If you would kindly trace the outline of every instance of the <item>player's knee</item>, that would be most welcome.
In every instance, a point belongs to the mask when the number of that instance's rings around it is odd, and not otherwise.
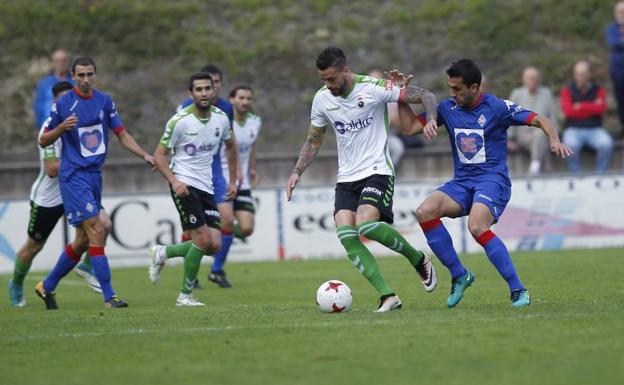
[[[439,218],[439,215],[436,215],[436,211],[432,205],[426,204],[422,204],[416,208],[416,215],[419,222],[427,221],[435,218]]]
[[[107,215],[101,217],[102,224],[106,235],[110,234],[112,231],[112,222],[108,216]]]
[[[28,254],[33,256],[39,253],[42,249],[45,243],[45,241],[36,241],[32,239],[29,238],[27,242],[26,248],[28,253]]]
[[[253,233],[254,227],[254,225],[252,224],[239,224],[241,235],[245,237],[249,236]]]
[[[473,238],[477,238],[486,231],[490,228],[479,223],[470,223],[469,221],[468,226],[469,231],[473,237]]]

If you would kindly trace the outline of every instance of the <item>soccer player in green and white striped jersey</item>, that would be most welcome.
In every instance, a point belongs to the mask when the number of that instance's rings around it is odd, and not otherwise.
[[[360,235],[376,241],[406,257],[419,274],[425,290],[432,291],[436,285],[436,277],[430,258],[420,251],[413,248],[398,231],[389,225],[393,222],[392,201],[394,186],[394,170],[387,147],[388,125],[387,102],[423,103],[428,121],[436,122],[436,98],[430,91],[411,85],[401,88],[389,81],[352,73],[342,50],[335,47],[328,47],[317,57],[316,64],[319,76],[325,85],[316,94],[312,104],[311,121],[307,138],[287,185],[287,195],[289,199],[303,172],[317,154],[328,126],[333,128],[336,134],[338,151],[338,170],[334,210],[337,234],[351,261],[376,289],[380,296],[377,312],[386,312],[402,307],[401,301],[383,277],[373,256],[360,239]]]

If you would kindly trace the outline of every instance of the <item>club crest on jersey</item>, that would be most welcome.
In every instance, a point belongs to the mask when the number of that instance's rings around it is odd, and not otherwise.
[[[362,96],[358,96],[357,99],[358,100],[357,104],[359,108],[363,108],[364,107],[364,103],[363,98]]]
[[[477,121],[480,126],[480,127],[484,127],[484,126],[487,122],[487,120],[483,114],[481,114],[478,119]]]
[[[346,124],[340,121],[335,121],[334,126],[337,132],[342,135],[349,131],[357,131],[365,128],[369,126],[373,122],[373,118],[371,117],[365,119],[359,119],[356,121],[351,121],[346,123]]]

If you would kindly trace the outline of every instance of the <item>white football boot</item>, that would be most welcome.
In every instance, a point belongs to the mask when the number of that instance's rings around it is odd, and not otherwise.
[[[402,307],[402,303],[400,299],[397,295],[391,294],[393,295],[385,295],[380,297],[378,308],[375,312],[380,313],[389,312],[396,309],[400,309]]]
[[[157,284],[160,279],[160,274],[162,270],[165,266],[166,257],[165,252],[165,246],[160,245],[156,245],[149,248],[148,252],[152,259],[152,263],[149,268],[149,279],[152,284]]]
[[[432,292],[436,288],[437,284],[437,277],[435,269],[430,257],[425,253],[421,262],[415,268],[421,278],[421,282],[424,289],[428,292]]]
[[[205,304],[200,302],[196,299],[194,298],[192,294],[188,294],[180,293],[176,301],[176,306],[181,306],[179,307],[186,306],[192,307],[201,306],[205,306]]]

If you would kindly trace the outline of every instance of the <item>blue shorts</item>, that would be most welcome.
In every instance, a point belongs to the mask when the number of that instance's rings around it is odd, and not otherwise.
[[[214,200],[216,204],[225,203],[227,200],[226,196],[227,192],[227,184],[224,177],[221,162],[221,157],[218,151],[217,154],[213,157],[212,170],[212,178],[214,193]]]
[[[501,181],[488,180],[484,181],[477,181],[457,180],[453,179],[440,187],[436,190],[443,192],[459,204],[463,211],[461,216],[468,215],[473,204],[478,202],[484,204],[489,208],[495,223],[498,221],[511,197],[511,186]]]
[[[59,181],[59,185],[66,217],[72,226],[77,227],[81,225],[83,221],[93,217],[99,215],[101,205],[102,183],[101,173],[96,171],[75,171],[67,177],[60,176]]]

